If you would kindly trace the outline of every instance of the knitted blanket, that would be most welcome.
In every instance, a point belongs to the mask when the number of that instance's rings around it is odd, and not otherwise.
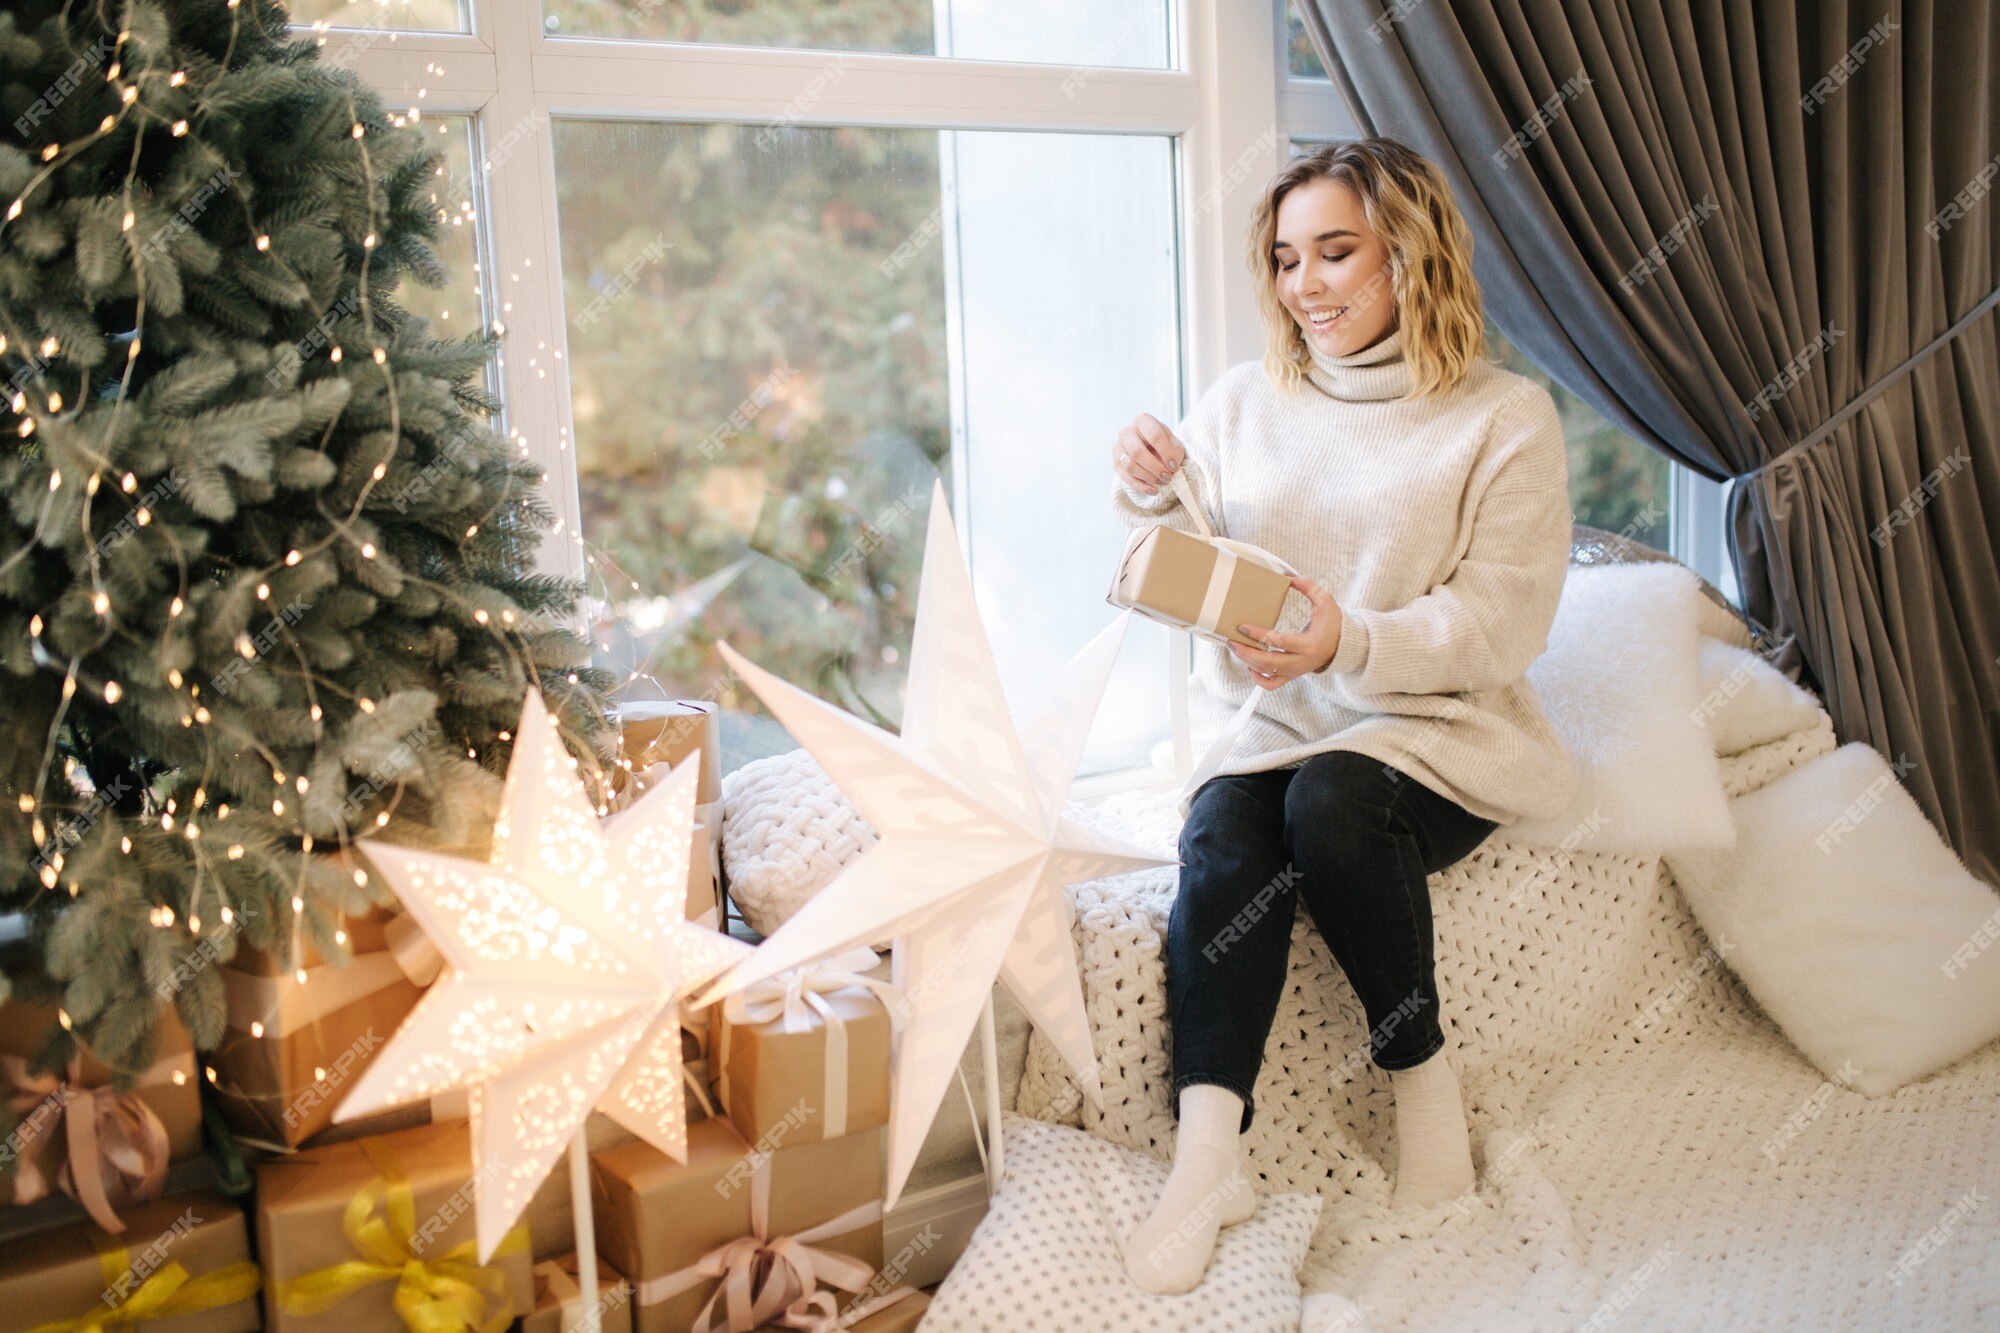
[[[1479,1182],[1474,1194],[1421,1212],[1392,1213],[1393,1105],[1388,1077],[1367,1060],[1361,1006],[1303,911],[1297,913],[1290,976],[1266,1053],[1247,1157],[1264,1190],[1319,1191],[1326,1203],[1303,1273],[1309,1329],[1890,1329],[2000,1327],[2000,1044],[1880,1100],[1823,1079],[1754,1004],[1695,921],[1660,857],[1519,846],[1498,835],[1432,882],[1442,1017],[1466,1098]],[[1018,1109],[1168,1158],[1172,1147],[1162,942],[1178,870],[1170,866],[1075,886],[1075,934],[1105,1090],[1101,1105],[1085,1101],[1052,1048],[1033,1038]],[[1836,745],[1824,714],[1815,725],[1722,762],[1729,794],[1753,790]],[[1170,797],[1131,793],[1071,814],[1171,857],[1179,831]]]

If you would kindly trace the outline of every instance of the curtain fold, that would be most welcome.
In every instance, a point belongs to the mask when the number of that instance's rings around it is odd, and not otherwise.
[[[1365,131],[1395,136],[1440,163],[1475,234],[1475,266],[1495,321],[1528,356],[1623,429],[1711,480],[1730,478],[1729,541],[1747,612],[1778,634],[1774,663],[1822,693],[1841,738],[1875,745],[1976,875],[2000,887],[2000,314],[1989,304],[2000,281],[2000,20],[1994,5],[1932,0],[1855,5],[1825,0],[1294,0],[1307,33]],[[1905,364],[1963,319],[1966,325],[1911,367]]]

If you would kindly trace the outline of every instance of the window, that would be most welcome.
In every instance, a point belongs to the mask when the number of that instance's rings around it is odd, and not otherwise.
[[[398,302],[411,312],[431,320],[437,337],[457,338],[480,332],[487,322],[483,288],[483,248],[478,242],[484,214],[475,201],[480,196],[479,179],[472,167],[474,122],[470,116],[454,115],[419,121],[443,155],[429,199],[443,228],[435,248],[447,280],[440,289],[407,284],[398,292]]]
[[[1287,72],[1293,78],[1328,80],[1329,75],[1307,35],[1295,5],[1286,4],[1287,32]]]
[[[634,691],[686,696],[727,675],[714,644],[725,639],[763,666],[883,726],[897,723],[934,479],[946,482],[974,572],[1010,696],[1023,701],[1104,624],[1103,591],[1123,539],[1105,504],[1105,456],[1116,427],[1142,409],[1173,412],[1179,399],[1171,144],[1156,137],[560,120],[553,130],[581,522],[615,594],[600,648]],[[1138,630],[1090,767],[1142,764],[1161,730],[1157,626]],[[689,615],[653,607],[684,589]],[[724,703],[749,710],[752,698],[725,684]]]

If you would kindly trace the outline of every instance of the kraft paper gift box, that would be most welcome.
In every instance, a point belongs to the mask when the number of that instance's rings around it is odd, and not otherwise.
[[[700,775],[695,796],[698,817],[721,798],[718,705],[709,701],[642,701],[623,703],[618,710],[622,757],[629,769],[622,765],[613,775],[614,785],[622,788],[627,774],[638,774],[658,764],[674,765],[698,751],[700,756]]]
[[[764,1145],[766,1139],[791,1145],[833,1139],[887,1123],[889,1102],[889,1058],[892,1018],[888,1005],[902,1003],[890,985],[865,974],[880,962],[872,950],[862,947],[775,977],[727,998],[713,1017],[711,1065],[719,1106],[748,1143]]]
[[[1250,544],[1216,536],[1208,527],[1181,472],[1171,478],[1175,492],[1201,532],[1195,536],[1164,525],[1135,529],[1129,534],[1107,602],[1218,643],[1231,641],[1254,647],[1264,646],[1239,632],[1241,623],[1274,629],[1284,608],[1292,567],[1271,553]]]
[[[11,1205],[33,1204],[59,1192],[77,1200],[100,1227],[120,1233],[126,1205],[159,1197],[165,1186],[168,1163],[198,1158],[203,1147],[198,1076],[191,1039],[170,1002],[162,1002],[153,1063],[138,1075],[128,1092],[115,1090],[115,1071],[79,1047],[65,1070],[47,1074],[30,1073],[30,1066],[60,1022],[56,1006],[11,999],[0,1004],[0,1090],[18,1123],[0,1182],[0,1199]]]
[[[48,1325],[65,1333],[127,1323],[148,1333],[251,1333],[261,1327],[258,1268],[250,1259],[247,1225],[240,1206],[217,1192],[200,1190],[135,1204],[125,1210],[126,1232],[115,1236],[87,1220],[8,1240],[0,1282],[0,1328],[36,1330]]]
[[[586,1333],[578,1257],[575,1252],[534,1264],[535,1308],[523,1321],[520,1333]],[[596,1333],[631,1333],[631,1289],[621,1276],[600,1258],[598,1262],[599,1283],[596,1307],[599,1313]]]
[[[726,1119],[708,1119],[688,1126],[688,1161],[679,1164],[643,1140],[592,1155],[591,1184],[599,1251],[632,1284],[634,1333],[686,1333],[712,1301],[718,1327],[726,1320],[730,1285],[746,1300],[786,1298],[758,1319],[743,1319],[735,1328],[773,1321],[799,1292],[784,1285],[797,1273],[779,1254],[810,1259],[815,1272],[829,1278],[842,1306],[867,1285],[882,1262],[883,1153],[880,1130],[754,1153]]]
[[[303,939],[293,966],[244,942],[222,974],[228,1023],[221,1045],[209,1057],[218,1109],[230,1127],[247,1140],[290,1149],[328,1130],[342,1095],[401,1024],[440,969],[442,957],[407,914],[376,907],[343,921],[352,955],[345,966],[334,965]],[[410,1117],[388,1112],[362,1131],[374,1132]]]
[[[1255,647],[1264,646],[1237,631],[1240,623],[1275,628],[1290,586],[1288,576],[1258,563],[1239,546],[1233,550],[1222,543],[1227,539],[1206,540],[1164,526],[1136,530],[1129,536],[1120,568],[1108,602],[1216,642],[1229,640]]]
[[[478,1265],[469,1125],[456,1120],[315,1148],[268,1160],[257,1165],[256,1238],[265,1279],[266,1328],[275,1333],[408,1333],[393,1301],[401,1283],[472,1293],[468,1318],[427,1311],[443,1328],[484,1328],[497,1320],[499,1329],[534,1308],[531,1239],[525,1222],[507,1233],[487,1266]]]

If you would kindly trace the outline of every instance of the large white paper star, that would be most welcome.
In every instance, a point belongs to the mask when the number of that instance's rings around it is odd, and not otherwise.
[[[722,643],[721,651],[792,734],[810,751],[881,838],[696,1002],[701,1005],[795,967],[855,946],[895,940],[894,978],[906,998],[906,1018],[894,1042],[887,1206],[894,1206],[997,975],[1092,1091],[1098,1079],[1062,886],[1112,873],[1172,863],[1062,818],[1063,807],[1129,618],[1123,615],[1081,651],[1043,698],[1011,717],[940,484],[934,487],[901,736],[876,728],[764,672]]]
[[[335,1118],[343,1121],[459,1086],[469,1086],[479,1255],[482,1264],[523,1211],[558,1156],[597,1106],[677,1160],[687,1157],[679,1000],[749,953],[749,947],[684,919],[699,756],[690,756],[634,805],[605,821],[594,813],[538,691],[529,691],[518,727],[489,862],[484,863],[367,840],[359,844],[443,955],[447,966],[338,1108]]]

